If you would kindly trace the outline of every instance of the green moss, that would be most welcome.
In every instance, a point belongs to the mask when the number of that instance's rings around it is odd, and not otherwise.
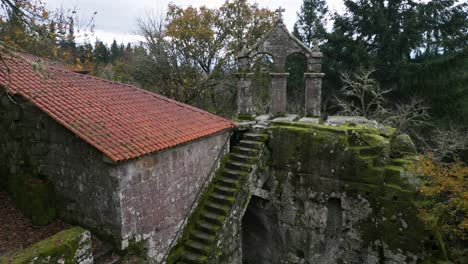
[[[406,169],[413,161],[411,144],[399,149],[402,155],[398,158],[390,159],[392,141],[395,139],[396,129],[387,128],[383,130],[363,125],[342,125],[334,127],[315,124],[296,122],[278,122],[269,127],[272,133],[269,143],[272,155],[271,164],[276,171],[275,179],[280,187],[290,182],[293,190],[302,190],[315,191],[327,193],[338,192],[346,193],[346,197],[353,197],[367,200],[372,208],[372,212],[368,218],[360,222],[358,229],[365,244],[378,252],[381,260],[385,261],[386,252],[382,244],[386,245],[392,251],[402,250],[420,256],[425,256],[432,263],[445,259],[442,240],[434,238],[435,231],[430,229],[418,218],[417,209],[414,203],[418,196],[412,186],[407,183],[408,179]],[[275,195],[279,200],[283,196],[281,187],[276,189]],[[404,137],[406,143],[411,142]]]
[[[245,114],[239,113],[235,118],[235,120],[244,121],[254,121],[255,119],[255,115],[251,114]]]
[[[392,127],[387,126],[383,126],[378,128],[380,135],[387,138],[392,138],[396,135],[397,131],[397,129]]]
[[[188,241],[191,234],[196,230],[198,221],[202,216],[205,211],[204,204],[206,204],[211,194],[214,193],[214,189],[216,181],[218,178],[222,177],[223,172],[223,168],[225,168],[225,163],[229,160],[229,156],[227,156],[222,160],[220,168],[216,173],[212,182],[202,193],[198,201],[198,205],[189,217],[185,227],[183,233],[176,243],[172,248],[167,257],[166,263],[170,264],[175,263],[180,260],[184,251],[183,245]],[[231,200],[234,201],[234,198]]]
[[[389,250],[396,252],[401,250],[422,256],[426,254],[426,258],[430,259],[428,263],[435,263],[439,260],[445,259],[444,255],[443,244],[435,238],[436,232],[428,228],[419,218],[417,214],[418,210],[414,202],[418,194],[413,191],[404,189],[397,185],[392,184],[388,184],[380,187],[376,186],[362,196],[370,202],[373,212],[370,217],[359,224],[359,231],[363,240],[367,246],[371,246],[376,250],[380,250],[379,246],[373,243],[376,241],[381,241],[387,246]]]
[[[268,141],[271,148],[272,165],[275,167],[288,167],[294,171],[307,172],[317,171],[317,167],[321,167],[319,163],[335,161],[338,165],[341,160],[342,162],[347,154],[346,150],[347,146],[347,139],[345,134],[338,130],[321,130],[314,126],[308,127],[283,125],[283,124],[270,126],[274,136]]]
[[[33,260],[38,263],[60,263],[59,260],[63,260],[63,263],[76,263],[75,256],[76,252],[79,248],[82,235],[85,230],[79,227],[75,227],[60,232],[23,250],[12,255],[0,258],[0,263],[3,264],[9,263],[10,264],[16,264],[29,263]]]
[[[51,182],[46,180],[37,179],[25,174],[18,174],[9,181],[9,189],[18,208],[25,216],[29,218],[34,225],[45,225],[56,217],[55,196],[53,186]]]
[[[391,153],[392,157],[399,158],[397,157],[402,157],[405,155],[416,155],[417,153],[415,146],[413,142],[409,136],[405,134],[400,134],[391,140]]]
[[[122,263],[126,263],[131,260],[131,264],[132,263],[140,264],[147,263],[147,245],[145,240],[140,240],[142,241],[137,242],[134,240],[130,240],[129,243],[128,247],[123,251],[119,252],[120,255],[122,255]]]

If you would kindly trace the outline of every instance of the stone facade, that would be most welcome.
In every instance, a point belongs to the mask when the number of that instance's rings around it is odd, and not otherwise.
[[[288,75],[285,68],[286,62],[289,55],[296,54],[302,54],[307,62],[306,82],[305,91],[307,98],[305,101],[305,113],[309,116],[320,116],[320,101],[321,79],[324,75],[321,71],[321,61],[322,55],[317,46],[312,50],[306,46],[289,32],[281,19],[278,20],[274,28],[249,49],[245,46],[238,56],[239,79],[238,86],[238,112],[242,114],[250,114],[254,111],[250,103],[252,100],[252,94],[256,91],[252,91],[251,82],[246,82],[245,74],[251,72],[250,65],[251,61],[257,54],[267,54],[271,56],[273,60],[273,64],[271,86],[271,104],[270,113],[285,113],[287,108],[287,103],[286,88]]]
[[[15,187],[19,180],[31,180],[52,183],[54,191],[53,200],[47,206],[57,208],[59,217],[71,222],[88,227],[98,234],[112,240],[123,249],[134,242],[145,240],[150,258],[155,259],[167,250],[171,241],[175,237],[184,217],[189,213],[193,202],[204,182],[208,180],[217,156],[222,155],[228,150],[230,132],[226,131],[170,149],[125,162],[119,163],[110,162],[106,156],[66,129],[33,105],[15,97],[14,102],[3,96],[0,107],[1,123],[1,142],[0,157],[4,161],[0,167],[1,187],[7,189],[15,200],[21,199],[24,189]]]
[[[59,217],[74,223],[78,223],[88,227],[108,237],[119,238],[121,227],[119,192],[119,179],[112,176],[110,172],[114,165],[103,162],[103,154],[83,141],[33,105],[15,97],[14,102],[3,96],[0,108],[1,116],[1,153],[4,169],[1,175],[8,184],[7,188],[17,202],[23,194],[21,188],[16,192],[16,185],[22,184],[17,179],[30,180],[27,178],[42,179],[52,183],[55,191],[55,204],[50,205],[59,209]]]
[[[123,249],[131,242],[138,242],[142,240],[147,240],[148,254],[151,259],[161,261],[170,248],[172,242],[176,241],[179,230],[183,230],[183,220],[196,206],[195,202],[199,192],[215,173],[220,161],[229,150],[229,132],[224,132],[206,139],[200,140],[166,151],[147,156],[140,159],[128,162],[112,169],[112,176],[121,179],[119,193],[121,204]]]

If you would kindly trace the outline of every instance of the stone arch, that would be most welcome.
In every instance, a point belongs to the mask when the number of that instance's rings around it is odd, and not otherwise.
[[[291,113],[304,114],[305,96],[305,80],[304,75],[307,71],[308,67],[308,59],[306,55],[302,52],[296,52],[289,54],[286,58],[285,67],[285,71],[289,73],[286,88],[287,112]]]
[[[249,68],[251,72],[253,72],[257,69],[254,68],[259,60],[262,60],[263,63],[267,62],[271,64],[271,66],[275,63],[275,59],[273,55],[271,53],[265,52],[258,52],[249,57]],[[269,70],[270,73],[271,69],[271,68]]]
[[[250,59],[250,72],[253,74],[251,78],[252,94],[252,101],[253,111],[257,114],[264,114],[268,113],[271,103],[271,78],[270,73],[273,69],[274,61],[273,55],[268,53],[257,53]]]
[[[243,47],[238,56],[239,79],[238,86],[238,113],[249,114],[253,113],[254,108],[252,104],[252,77],[250,65],[253,58],[258,54],[269,54],[273,59],[273,66],[270,73],[271,79],[271,96],[269,112],[273,114],[280,113],[285,113],[287,109],[287,95],[286,91],[287,81],[289,75],[285,67],[287,58],[293,54],[301,53],[307,58],[307,71],[305,75],[304,114],[311,116],[320,116],[321,79],[323,75],[321,72],[321,60],[322,54],[316,45],[313,50],[308,47],[288,31],[280,16],[273,29],[257,41],[252,47],[247,48],[245,41]]]

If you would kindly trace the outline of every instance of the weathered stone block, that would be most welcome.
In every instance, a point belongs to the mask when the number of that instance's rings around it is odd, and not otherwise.
[[[406,134],[400,134],[391,140],[391,153],[392,157],[401,157],[405,155],[413,155],[417,154],[417,152],[414,144],[410,137]]]
[[[9,256],[0,257],[0,263],[5,264],[24,264],[47,263],[66,263],[89,264],[93,264],[93,259],[90,232],[79,227],[75,227],[60,232],[23,250],[20,251]]]

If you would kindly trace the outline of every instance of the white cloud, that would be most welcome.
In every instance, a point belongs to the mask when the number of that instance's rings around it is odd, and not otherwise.
[[[131,42],[140,40],[136,34],[136,24],[137,18],[142,17],[149,11],[164,12],[168,4],[171,3],[185,7],[190,5],[198,7],[204,5],[212,8],[221,6],[225,0],[141,0],[132,1],[120,0],[54,0],[45,0],[46,5],[50,8],[54,9],[62,7],[66,9],[76,9],[81,17],[89,17],[95,12],[97,12],[95,23],[95,36],[106,43],[110,43],[115,39],[119,42]],[[252,3],[256,3],[261,7],[269,8],[273,10],[281,6],[286,9],[284,16],[285,23],[291,30],[297,18],[297,14],[303,1],[304,0],[248,0]],[[332,11],[343,11],[343,6],[342,0],[327,0],[329,6]],[[90,41],[95,42],[92,36]]]

